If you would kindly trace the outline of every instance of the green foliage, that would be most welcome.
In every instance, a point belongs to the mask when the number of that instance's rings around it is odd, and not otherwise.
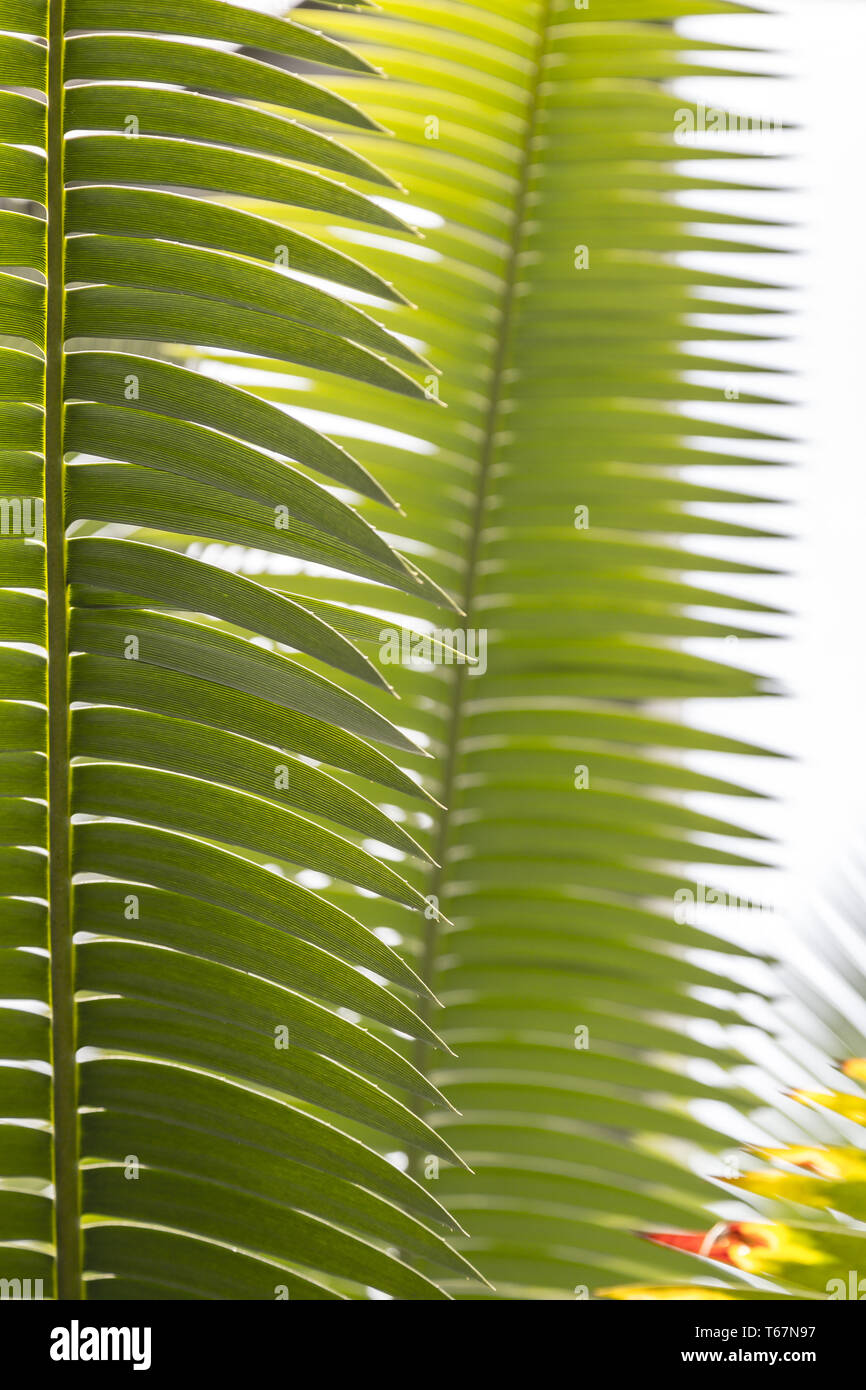
[[[689,1266],[677,1256],[633,1239],[645,1213],[688,1226],[708,1194],[681,1159],[691,1146],[716,1148],[719,1138],[688,1102],[718,1098],[749,1104],[735,1089],[699,1080],[690,1060],[734,1061],[737,1056],[696,1041],[693,1019],[736,1020],[736,993],[723,954],[696,960],[687,948],[718,945],[709,935],[674,919],[673,893],[698,890],[692,866],[763,863],[766,849],[728,814],[700,815],[683,802],[688,791],[749,794],[683,766],[685,751],[761,752],[704,731],[670,702],[773,693],[765,680],[741,669],[684,650],[684,638],[754,635],[738,616],[768,611],[758,602],[728,595],[729,577],[756,571],[713,554],[713,536],[762,534],[755,528],[709,519],[695,503],[749,500],[747,494],[682,478],[684,465],[749,465],[749,430],[703,418],[703,402],[722,402],[737,360],[713,349],[742,337],[723,320],[753,282],[675,264],[672,252],[747,249],[733,216],[687,211],[676,193],[739,185],[705,176],[718,152],[710,147],[683,170],[674,134],[684,104],[658,81],[702,70],[700,48],[657,21],[730,6],[527,3],[391,0],[377,16],[317,12],[317,21],[390,74],[386,85],[350,74],[332,79],[332,90],[360,104],[396,136],[352,132],[352,149],[383,164],[405,185],[407,207],[423,209],[424,246],[415,252],[400,234],[345,233],[314,214],[297,223],[339,246],[353,244],[384,278],[394,278],[419,309],[388,308],[388,320],[442,370],[426,384],[448,410],[381,398],[342,380],[316,380],[315,396],[274,379],[260,394],[290,406],[309,401],[341,419],[363,418],[406,435],[356,443],[356,454],[402,502],[408,515],[395,530],[466,613],[455,626],[487,636],[486,671],[436,662],[431,670],[386,666],[404,702],[404,724],[427,739],[440,773],[430,784],[445,807],[423,841],[441,866],[410,877],[432,902],[425,928],[410,936],[394,910],[378,908],[444,1006],[435,1026],[457,1056],[441,1058],[420,1041],[414,1057],[458,1109],[427,1116],[470,1166],[441,1166],[435,1190],[472,1236],[463,1247],[502,1297],[570,1298],[614,1277],[664,1278]],[[347,580],[309,580],[305,592],[383,610],[388,597]],[[706,60],[724,71],[725,46],[706,45]],[[694,996],[701,985],[716,991],[711,1004]],[[695,314],[718,314],[707,329]]]
[[[3,3],[0,82],[2,288],[0,382],[4,428],[2,582],[0,685],[3,700],[0,782],[0,935],[3,963],[1,1114],[19,1122],[0,1126],[2,1275],[41,1278],[62,1297],[88,1297],[253,1298],[359,1296],[369,1285],[401,1298],[441,1298],[436,1279],[473,1275],[446,1240],[455,1223],[429,1192],[384,1159],[366,1139],[451,1155],[406,1102],[439,1103],[439,1092],[400,1052],[398,1035],[441,1045],[417,1006],[428,993],[412,969],[371,930],[370,912],[345,910],[294,879],[299,867],[324,871],[411,910],[421,901],[400,870],[363,847],[367,838],[423,861],[426,852],[370,798],[398,789],[424,807],[430,800],[394,760],[414,747],[390,717],[344,686],[347,675],[376,691],[386,683],[332,613],[185,554],[197,536],[242,542],[278,556],[317,561],[406,595],[445,602],[435,587],[327,484],[394,506],[376,481],[340,447],[285,412],[165,357],[166,344],[260,352],[422,400],[417,353],[331,291],[285,276],[283,259],[332,283],[399,297],[357,261],[258,215],[203,196],[210,190],[276,198],[282,216],[300,206],[387,230],[403,224],[367,196],[389,179],[303,118],[372,125],[357,107],[280,65],[287,57],[366,73],[367,62],[303,25],[208,1],[147,0],[128,8],[91,0]],[[334,174],[360,176],[367,191],[350,190]],[[209,41],[254,46],[255,58]]]
[[[637,1222],[693,1223],[705,1191],[671,1147],[714,1142],[689,1101],[747,1096],[695,1079],[691,1059],[735,1060],[693,1038],[693,1019],[736,1019],[736,989],[724,968],[686,953],[714,939],[672,919],[673,892],[696,886],[690,864],[758,862],[737,823],[684,806],[687,791],[749,793],[683,767],[684,751],[762,752],[704,731],[652,703],[770,693],[759,676],[683,650],[686,637],[752,636],[736,617],[765,607],[724,593],[725,577],[755,572],[683,538],[761,533],[702,516],[693,504],[750,498],[682,479],[684,464],[727,465],[756,433],[704,420],[693,404],[723,400],[732,331],[696,325],[694,314],[730,312],[726,294],[751,282],[673,264],[674,251],[746,249],[732,217],[687,211],[675,193],[738,185],[672,169],[677,101],[661,81],[724,63],[723,46],[687,44],[662,20],[742,9],[726,4],[595,0],[587,13],[562,0],[388,0],[384,12],[316,10],[314,30],[214,1],[0,0],[0,197],[0,328],[1,495],[45,500],[45,537],[0,540],[0,642],[0,786],[0,937],[5,998],[33,1003],[1,1012],[0,1114],[28,1122],[0,1126],[2,1275],[53,1278],[60,1297],[107,1298],[440,1297],[497,1296],[563,1298],[612,1278],[664,1279],[689,1263],[632,1238]],[[387,661],[386,633],[415,642],[434,625],[428,670]],[[468,632],[485,638],[477,675],[453,657]],[[232,569],[195,541],[249,548]],[[408,1174],[383,1155],[406,1152]]]

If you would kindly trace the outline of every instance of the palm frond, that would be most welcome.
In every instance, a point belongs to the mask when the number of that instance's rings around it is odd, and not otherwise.
[[[0,46],[0,291],[3,532],[0,554],[0,933],[4,1005],[0,1015],[0,1228],[4,1278],[40,1278],[62,1298],[344,1298],[375,1289],[400,1298],[441,1298],[440,1279],[474,1275],[447,1239],[457,1223],[433,1195],[377,1151],[398,1145],[456,1157],[407,1102],[443,1103],[438,1088],[401,1053],[404,1036],[442,1046],[418,1005],[430,993],[409,964],[374,932],[371,907],[356,898],[348,911],[303,884],[302,868],[324,871],[411,910],[424,900],[399,870],[365,847],[374,841],[423,862],[427,852],[370,798],[398,794],[433,805],[401,764],[416,745],[394,724],[391,694],[380,711],[346,685],[383,692],[387,682],[332,613],[186,554],[200,536],[327,565],[408,598],[444,604],[442,592],[345,500],[345,488],[393,510],[392,498],[351,455],[292,414],[171,360],[179,344],[261,354],[423,401],[418,353],[331,290],[337,284],[400,303],[400,294],[352,256],[207,192],[267,198],[290,221],[299,207],[392,232],[405,224],[369,196],[390,179],[308,120],[375,129],[375,119],[322,84],[287,71],[284,59],[368,74],[367,60],[301,24],[209,0],[145,0],[123,8],[95,0],[3,0]]]
[[[312,212],[292,220],[336,247],[362,247],[366,263],[421,307],[381,306],[389,327],[442,369],[425,384],[446,412],[310,372],[316,389],[272,375],[245,378],[259,397],[290,407],[313,406],[407,509],[392,527],[397,547],[413,554],[466,615],[433,632],[483,661],[448,663],[421,642],[395,645],[391,613],[417,625],[428,613],[420,598],[393,607],[383,588],[325,575],[261,576],[263,583],[379,618],[379,654],[404,703],[403,724],[437,755],[438,778],[428,783],[444,807],[422,823],[402,792],[391,799],[439,867],[405,870],[429,904],[414,928],[381,900],[376,915],[445,1006],[435,1023],[456,1056],[440,1058],[420,1039],[413,1059],[458,1109],[420,1109],[469,1165],[411,1163],[471,1235],[464,1247],[501,1297],[568,1298],[615,1277],[674,1282],[689,1260],[633,1238],[644,1211],[665,1209],[672,1223],[704,1207],[707,1190],[681,1157],[718,1139],[691,1102],[718,1098],[748,1106],[749,1095],[699,1080],[693,1061],[737,1062],[738,1053],[698,1042],[694,1020],[736,1021],[738,988],[725,966],[736,949],[674,917],[673,895],[700,892],[694,868],[765,863],[768,847],[725,814],[698,814],[685,799],[694,790],[749,796],[748,788],[696,774],[683,757],[691,751],[767,754],[674,717],[669,702],[774,694],[761,676],[692,653],[685,638],[753,635],[769,605],[729,595],[726,580],[760,568],[717,556],[704,537],[766,533],[706,516],[694,503],[750,500],[750,493],[684,481],[683,465],[752,465],[751,444],[767,438],[693,406],[717,399],[740,364],[713,345],[750,342],[740,326],[726,327],[729,291],[772,288],[740,276],[702,273],[672,260],[673,252],[750,250],[747,219],[685,208],[680,191],[739,188],[734,178],[702,178],[716,152],[696,150],[686,173],[672,134],[684,103],[661,84],[669,78],[723,69],[733,49],[684,41],[669,24],[683,13],[731,13],[739,6],[594,4],[586,14],[559,0],[526,3],[390,0],[380,15],[316,12],[316,22],[390,74],[385,86],[348,73],[328,85],[395,133],[351,132],[351,149],[386,167],[408,191],[379,201],[424,227],[420,249],[398,233],[339,228]],[[226,356],[221,371],[276,372],[278,362]],[[332,886],[329,899],[348,908],[354,891]],[[696,371],[714,374],[715,387],[693,385]],[[695,957],[694,946],[730,953]]]

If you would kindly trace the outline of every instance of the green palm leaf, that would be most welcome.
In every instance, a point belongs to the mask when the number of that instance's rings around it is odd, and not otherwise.
[[[658,81],[704,70],[667,22],[685,13],[731,13],[742,6],[594,4],[585,14],[564,1],[390,0],[381,15],[315,12],[329,36],[351,41],[392,79],[382,87],[353,74],[331,78],[331,89],[367,110],[397,136],[352,132],[352,150],[384,165],[408,190],[405,206],[388,197],[389,210],[424,210],[424,247],[412,249],[400,233],[341,229],[311,212],[291,220],[335,247],[356,246],[382,278],[396,279],[420,312],[387,305],[388,322],[442,370],[426,387],[449,405],[439,412],[312,372],[316,393],[274,375],[250,385],[261,398],[292,406],[314,405],[407,510],[392,530],[467,615],[447,627],[487,636],[486,671],[429,657],[424,670],[392,660],[389,594],[346,578],[260,576],[264,583],[378,616],[382,667],[403,698],[403,723],[438,755],[431,787],[443,806],[420,831],[404,794],[392,799],[439,867],[405,866],[429,906],[417,928],[381,900],[376,915],[445,1006],[436,1027],[456,1055],[442,1058],[419,1038],[413,1058],[458,1110],[418,1108],[471,1167],[410,1161],[471,1235],[463,1247],[503,1298],[566,1298],[615,1278],[676,1279],[690,1267],[677,1253],[634,1240],[641,1212],[664,1210],[673,1225],[704,1206],[707,1192],[680,1156],[719,1140],[690,1102],[717,1098],[748,1107],[749,1095],[697,1079],[690,1060],[737,1061],[737,1054],[699,1044],[692,1020],[736,1021],[736,992],[722,954],[696,960],[688,948],[735,949],[673,918],[674,892],[698,893],[693,864],[764,864],[768,848],[727,815],[699,815],[682,800],[691,790],[749,796],[748,788],[702,776],[682,764],[684,752],[766,753],[675,718],[657,702],[773,694],[760,675],[685,650],[685,637],[751,637],[767,605],[727,595],[727,577],[761,573],[685,537],[767,534],[705,518],[695,502],[751,501],[749,493],[683,481],[683,465],[750,464],[749,443],[768,436],[704,418],[691,402],[722,400],[734,363],[712,345],[748,338],[738,329],[697,326],[695,313],[729,313],[728,292],[769,286],[672,264],[670,252],[750,249],[738,218],[687,210],[671,196],[682,189],[737,188],[737,182],[674,172],[676,112],[684,105]],[[222,356],[223,371],[279,369],[277,361]],[[355,443],[357,418],[393,433]],[[424,605],[411,598],[396,610],[408,622],[424,618]],[[705,46],[714,70],[725,70],[725,46]],[[350,910],[354,891],[333,886],[330,898]],[[694,387],[689,371],[712,373],[715,387]],[[714,152],[689,151],[708,168]]]
[[[331,606],[299,599],[185,553],[196,538],[239,542],[284,559],[313,561],[429,606],[446,603],[441,590],[348,503],[346,491],[393,509],[390,495],[350,454],[291,413],[167,358],[185,345],[263,354],[417,400],[426,363],[406,343],[334,291],[341,285],[397,303],[402,296],[353,257],[281,222],[303,208],[391,232],[405,225],[368,195],[392,181],[346,145],[309,127],[309,118],[371,130],[377,123],[325,85],[288,72],[285,59],[369,74],[367,60],[303,25],[208,0],[147,0],[126,9],[91,0],[3,0],[0,48],[0,260],[0,395],[4,521],[0,561],[0,941],[4,1008],[0,1013],[0,1228],[4,1278],[40,1277],[61,1298],[346,1298],[373,1288],[400,1298],[442,1298],[441,1280],[475,1277],[447,1240],[457,1223],[432,1194],[378,1152],[401,1145],[460,1161],[414,1110],[444,1100],[400,1048],[406,1036],[443,1047],[418,1005],[430,993],[410,965],[375,933],[372,911],[357,899],[348,910],[303,884],[304,868],[381,896],[407,916],[424,898],[371,844],[423,862],[428,851],[377,804],[384,792],[435,805],[402,766],[416,745],[393,721],[393,695],[379,709],[366,696],[389,687],[363,647],[366,632]],[[212,189],[275,202],[279,220],[202,196]]]

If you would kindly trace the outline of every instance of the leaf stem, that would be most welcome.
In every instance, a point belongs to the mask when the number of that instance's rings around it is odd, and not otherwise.
[[[52,1116],[54,1139],[56,1298],[73,1301],[82,1297],[78,1122],[70,829],[69,694],[69,660],[63,419],[64,382],[64,78],[65,0],[49,0],[48,25],[47,188],[45,378],[45,531],[47,604],[48,806],[50,992],[52,1039]]]
[[[520,173],[508,246],[497,345],[491,376],[491,393],[485,424],[461,602],[467,628],[472,626],[480,555],[500,416],[504,398],[517,295],[519,261],[523,242],[541,100],[542,79],[552,12],[552,0],[545,0],[541,10],[531,85],[528,94]],[[432,853],[438,867],[431,871],[429,894],[441,906],[445,888],[453,800],[460,755],[460,744],[466,694],[467,669],[464,663],[454,666],[440,797],[445,809],[440,814]],[[439,914],[426,919],[424,944],[419,973],[426,984],[433,989],[439,941]],[[426,1075],[429,1068],[431,1045],[419,1039],[415,1047],[415,1066]],[[420,1004],[421,1016],[430,1023],[431,1007],[427,999]],[[414,1154],[409,1169],[417,1177],[421,1160]]]

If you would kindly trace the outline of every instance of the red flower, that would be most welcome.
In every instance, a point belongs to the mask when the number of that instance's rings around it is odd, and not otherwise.
[[[752,1223],[735,1222],[716,1225],[706,1233],[648,1232],[644,1237],[656,1244],[673,1248],[691,1254],[700,1255],[740,1268],[742,1256],[755,1247],[770,1245],[763,1228]]]

